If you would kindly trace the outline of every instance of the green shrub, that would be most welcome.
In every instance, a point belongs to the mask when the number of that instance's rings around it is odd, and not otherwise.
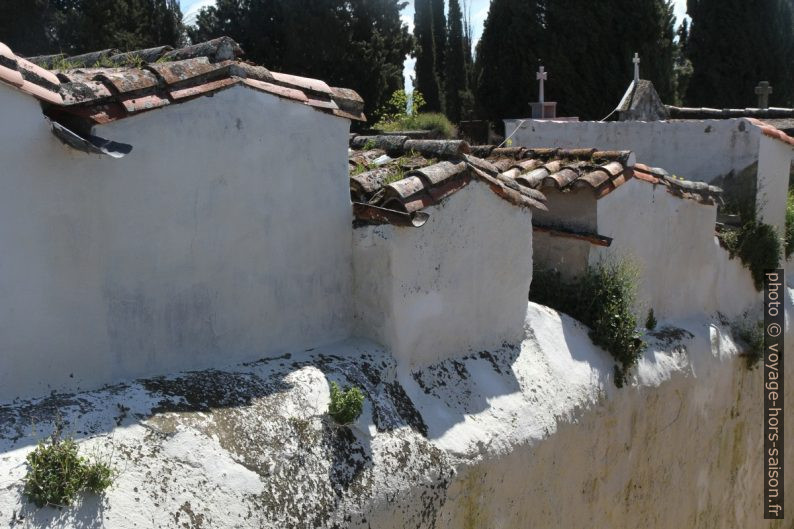
[[[364,397],[361,391],[357,386],[349,387],[342,391],[336,382],[331,382],[330,387],[330,401],[328,413],[338,424],[343,425],[349,424],[355,421],[362,413]]]
[[[752,322],[745,320],[738,320],[732,324],[733,333],[748,347],[742,355],[746,361],[747,368],[751,370],[756,367],[763,357],[764,353],[764,330],[763,321]]]
[[[656,320],[653,308],[651,308],[647,316],[645,325],[647,330],[653,330],[656,328],[657,324],[657,320]]]
[[[27,456],[28,472],[24,480],[23,494],[41,508],[46,505],[61,507],[70,506],[83,490],[99,495],[112,484],[114,472],[107,464],[89,461],[78,454],[77,444],[71,439],[60,440],[55,433],[48,443],[42,442]]]
[[[405,116],[395,121],[379,122],[375,127],[388,132],[392,132],[410,130],[426,130],[434,132],[446,138],[454,138],[457,133],[456,129],[452,123],[443,114],[437,113],[421,113],[415,115]]]
[[[718,235],[722,243],[728,250],[732,258],[738,256],[751,273],[756,287],[759,291],[763,289],[765,270],[779,268],[782,246],[780,238],[774,227],[752,219],[739,228],[722,230]]]
[[[432,131],[445,138],[454,138],[457,133],[455,126],[441,113],[421,113],[421,109],[426,105],[421,92],[415,90],[411,95],[402,90],[397,90],[392,95],[387,103],[377,111],[378,121],[374,128],[389,132],[412,130],[427,130]]]
[[[790,191],[789,190],[787,202],[785,228],[785,253],[786,259],[790,258],[794,250],[794,192]]]
[[[606,349],[617,362],[615,369],[615,384],[619,387],[623,386],[627,372],[635,365],[645,348],[645,344],[637,328],[637,320],[631,309],[635,297],[636,273],[627,263],[602,263],[588,268],[582,275],[570,281],[564,281],[557,271],[536,271],[533,277],[530,300],[566,313],[590,327],[590,337],[593,343]]]

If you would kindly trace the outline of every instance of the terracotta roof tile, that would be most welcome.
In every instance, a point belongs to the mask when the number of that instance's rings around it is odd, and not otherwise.
[[[526,187],[498,170],[493,164],[469,154],[470,148],[467,143],[459,140],[412,140],[405,136],[384,135],[378,136],[354,136],[350,137],[351,152],[349,156],[351,171],[350,181],[351,195],[355,204],[354,211],[357,223],[387,223],[409,226],[415,226],[411,216],[430,206],[437,204],[466,186],[473,180],[478,180],[486,184],[497,195],[518,206],[545,209],[545,197],[540,191]],[[390,217],[384,214],[384,210],[390,210],[403,216]]]
[[[330,114],[352,120],[364,120],[363,101],[354,90],[332,87],[320,80],[279,73],[275,75],[265,68],[236,60],[243,52],[231,38],[220,38],[175,50],[165,46],[121,53],[113,48],[72,57],[60,56],[37,57],[28,60],[18,57],[6,46],[0,43],[0,80],[25,92],[48,104],[45,108],[46,115],[83,119],[100,124],[221,90],[239,84],[300,103]],[[43,66],[52,66],[60,59],[79,68],[56,72],[46,70]],[[113,66],[109,67],[93,67],[98,64]]]
[[[760,128],[762,133],[766,136],[779,140],[792,146],[794,146],[794,138],[788,135],[784,132],[760,120],[753,118],[748,118],[748,121]]]

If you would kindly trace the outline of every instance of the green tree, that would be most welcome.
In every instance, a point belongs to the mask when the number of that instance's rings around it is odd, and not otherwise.
[[[434,35],[432,9],[431,0],[415,0],[414,31],[416,46],[415,84],[417,89],[424,94],[428,111],[435,112],[441,112],[442,106],[440,84],[437,72],[436,59],[437,55],[435,50],[436,42]]]
[[[355,89],[365,101],[365,113],[371,114],[384,103],[393,92],[402,86],[402,72],[404,57],[412,50],[413,42],[407,28],[401,23],[399,13],[406,4],[398,0],[229,0],[218,0],[216,5],[201,10],[197,17],[196,26],[189,29],[190,40],[197,42],[224,35],[230,36],[241,45],[248,59],[277,71],[323,79],[331,84]]]
[[[477,71],[476,98],[478,112],[484,119],[499,120],[509,117],[520,117],[529,115],[529,104],[536,96],[534,87],[536,70],[544,38],[543,29],[544,6],[542,0],[492,0],[483,33],[477,47],[475,67]]]
[[[673,6],[669,0],[611,0],[610,9],[589,0],[556,0],[549,3],[546,15],[547,50],[544,54],[544,61],[550,73],[547,93],[559,102],[559,113],[578,116],[584,119],[601,119],[614,109],[633,77],[632,57],[638,52],[641,58],[641,77],[652,81],[663,101],[673,101],[675,97],[674,54],[674,25]],[[577,13],[577,17],[571,17],[570,13]]]
[[[791,0],[761,0],[750,2],[743,0],[688,0],[688,13],[692,20],[687,47],[688,56],[692,63],[693,71],[686,95],[686,104],[697,106],[744,108],[757,105],[754,89],[760,81],[769,81],[775,89],[771,99],[777,106],[792,105],[792,40],[793,26]]]
[[[466,43],[463,31],[463,17],[459,0],[450,0],[449,4],[448,29],[448,46],[446,54],[445,97],[446,114],[452,122],[458,123],[462,115],[462,107],[468,88],[466,65]]]
[[[445,15],[445,0],[430,0],[431,7],[435,57],[436,72],[440,79],[440,84],[443,88],[444,83],[443,78],[445,70],[445,61],[447,46],[447,23]]]
[[[0,39],[22,54],[29,55],[63,52],[71,55],[111,48],[116,48],[125,51],[163,45],[179,46],[184,43],[184,29],[181,21],[182,16],[178,0],[0,0]]]
[[[53,26],[53,18],[54,10],[50,8],[50,2],[46,0],[0,0],[0,41],[9,46],[16,53],[23,55],[32,55],[50,52],[53,47],[53,39],[51,33]]]

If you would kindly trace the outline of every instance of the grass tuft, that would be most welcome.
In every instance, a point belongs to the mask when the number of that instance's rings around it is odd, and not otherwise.
[[[75,501],[79,494],[85,491],[99,495],[112,484],[115,474],[108,464],[97,462],[91,462],[78,454],[78,446],[73,439],[60,439],[57,433],[50,438],[49,442],[40,442],[34,450],[27,455],[28,472],[24,480],[23,494],[38,506],[68,507]]]

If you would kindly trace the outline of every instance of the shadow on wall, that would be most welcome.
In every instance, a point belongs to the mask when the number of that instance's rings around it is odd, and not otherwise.
[[[23,507],[17,512],[12,513],[10,527],[27,527],[38,528],[67,527],[77,529],[97,529],[105,527],[103,520],[103,514],[108,502],[105,498],[93,495],[83,495],[75,507],[60,509],[49,507],[39,509],[32,503],[23,502]],[[22,485],[18,486],[20,496],[22,491]]]

